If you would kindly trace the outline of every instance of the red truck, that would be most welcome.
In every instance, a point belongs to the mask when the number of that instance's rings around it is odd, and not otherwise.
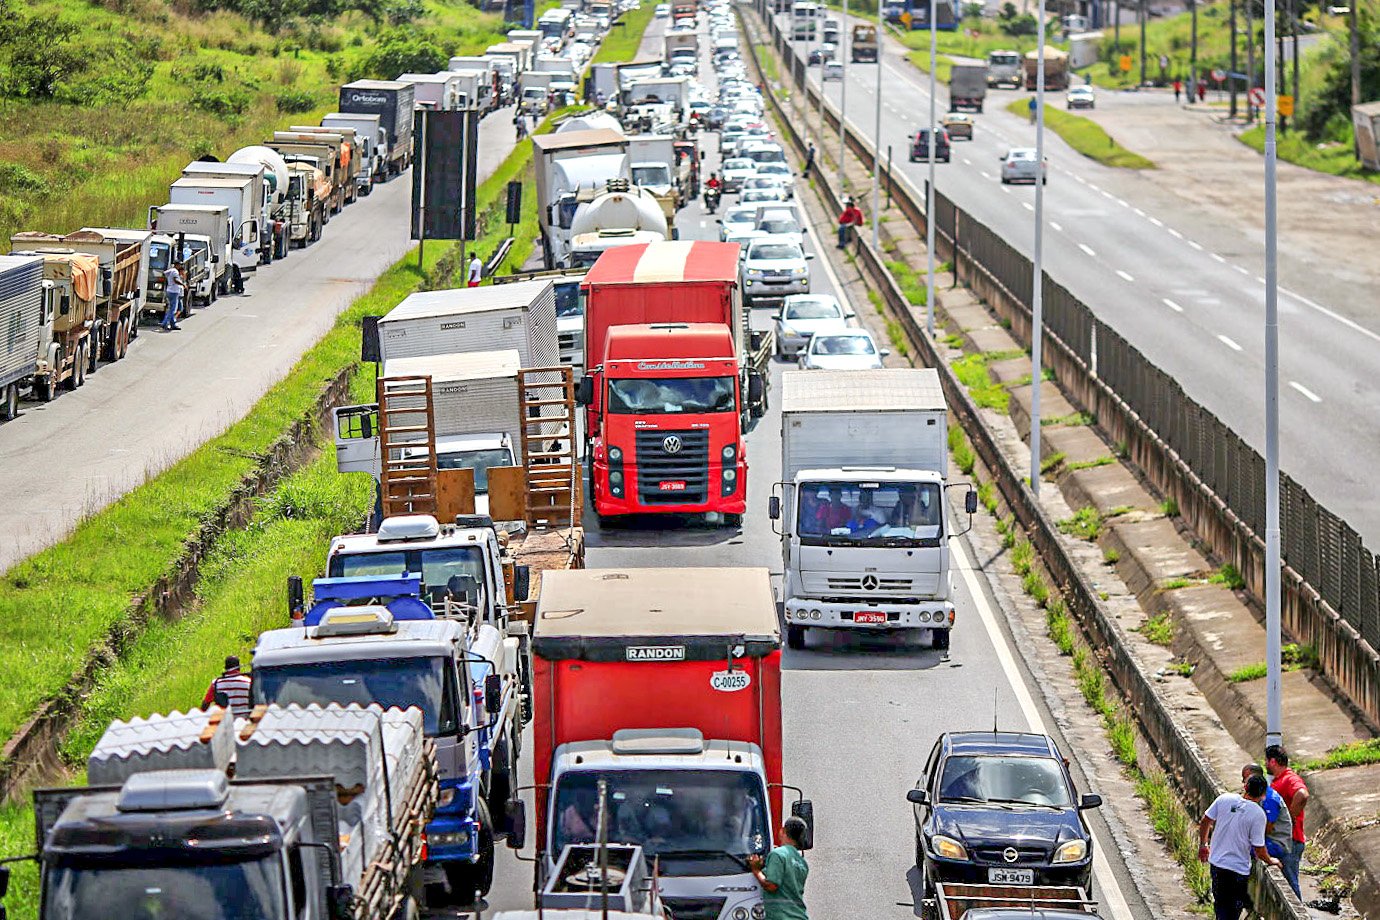
[[[746,856],[769,851],[782,820],[782,740],[780,698],[780,636],[768,571],[763,568],[636,568],[547,572],[544,576],[532,637],[538,872],[551,873],[565,847],[594,840],[600,781],[606,783],[609,841],[643,846],[648,861],[657,860],[662,901],[677,916],[724,918],[761,915],[761,894],[745,863]],[[789,810],[812,824],[811,803],[798,799]],[[510,806],[508,821],[522,823],[521,808]]]
[[[586,299],[584,349],[586,375],[580,383],[579,400],[586,408],[586,428],[591,466],[590,493],[599,516],[639,513],[713,513],[735,527],[746,509],[746,460],[743,433],[767,408],[769,333],[751,333],[738,289],[738,244],[714,242],[670,241],[614,248],[603,253],[581,283]]]

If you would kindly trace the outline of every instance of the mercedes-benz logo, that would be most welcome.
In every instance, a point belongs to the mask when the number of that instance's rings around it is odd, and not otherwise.
[[[877,577],[869,574],[862,577],[861,582],[861,587],[865,590],[871,591],[877,589],[879,583]]]
[[[1003,859],[1008,863],[1015,863],[1019,857],[1019,853],[1017,849],[1013,847],[1007,847],[1002,852]]]
[[[670,454],[675,454],[680,452],[682,448],[682,439],[678,436],[670,435],[663,440],[662,445],[664,452]]]

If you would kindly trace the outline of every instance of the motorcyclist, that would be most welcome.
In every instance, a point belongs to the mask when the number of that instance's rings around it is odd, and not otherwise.
[[[704,196],[705,207],[712,213],[716,208],[720,200],[722,191],[722,184],[716,173],[712,172],[705,183]]]

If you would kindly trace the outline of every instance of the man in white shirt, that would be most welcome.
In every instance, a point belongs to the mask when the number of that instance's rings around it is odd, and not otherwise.
[[[482,278],[483,264],[477,253],[472,255],[468,268],[467,286],[471,288],[479,286]]]
[[[1218,797],[1209,807],[1200,821],[1199,830],[1200,839],[1199,860],[1210,865],[1215,920],[1239,920],[1242,911],[1251,905],[1248,888],[1252,856],[1271,866],[1280,866],[1279,860],[1269,855],[1265,847],[1266,816],[1260,804],[1269,786],[1262,776],[1251,775],[1245,785],[1245,794],[1226,793]]]

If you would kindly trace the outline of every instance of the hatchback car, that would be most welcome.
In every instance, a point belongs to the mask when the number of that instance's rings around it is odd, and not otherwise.
[[[975,121],[972,115],[966,113],[950,112],[945,115],[941,124],[951,140],[961,138],[971,141],[973,136]]]
[[[654,12],[655,18],[667,18],[670,14],[670,5],[665,3],[656,5]]]
[[[720,240],[726,242],[739,240],[755,234],[756,224],[760,208],[756,205],[726,208],[720,221]]]
[[[809,65],[817,65],[834,59],[836,54],[836,47],[834,43],[828,42],[823,42],[809,52],[808,61]]]
[[[788,295],[810,293],[810,275],[807,260],[814,257],[806,255],[798,242],[791,238],[759,237],[749,241],[743,250],[740,265],[740,283],[745,306],[759,300],[784,298]]]
[[[842,62],[836,61],[829,61],[824,64],[822,70],[822,80],[826,81],[843,79],[843,66]]]
[[[932,898],[936,882],[985,884],[1078,886],[1087,891],[1091,882],[1093,838],[1081,811],[1101,806],[1101,796],[1077,793],[1065,762],[1053,740],[1042,734],[1005,732],[965,732],[942,734],[929,755],[923,776],[907,795],[914,808],[916,864],[921,874],[922,898]]]
[[[741,192],[739,199],[740,204],[786,203],[787,199],[785,190],[777,185],[773,187],[766,187],[744,188]]]
[[[783,358],[798,356],[815,334],[841,332],[849,329],[849,321],[855,314],[841,306],[834,296],[820,294],[793,295],[786,298],[779,313],[775,316],[776,354]]]
[[[814,334],[805,348],[800,352],[799,367],[803,369],[854,370],[882,368],[882,358],[886,353],[878,348],[869,332],[861,329],[845,330]]]
[[[1001,158],[1001,183],[1008,184],[1019,182],[1027,182],[1034,184],[1038,180],[1047,185],[1047,160],[1037,166],[1037,154],[1035,148],[1011,148]]]
[[[1082,85],[1071,87],[1066,94],[1066,107],[1071,110],[1080,108],[1095,109],[1095,95],[1091,86]]]
[[[929,127],[918,129],[912,137],[909,158],[911,162],[924,161],[928,162],[930,156]],[[937,142],[935,146],[934,157],[936,161],[948,163],[951,156],[950,141],[947,131],[940,126],[936,131]]]

